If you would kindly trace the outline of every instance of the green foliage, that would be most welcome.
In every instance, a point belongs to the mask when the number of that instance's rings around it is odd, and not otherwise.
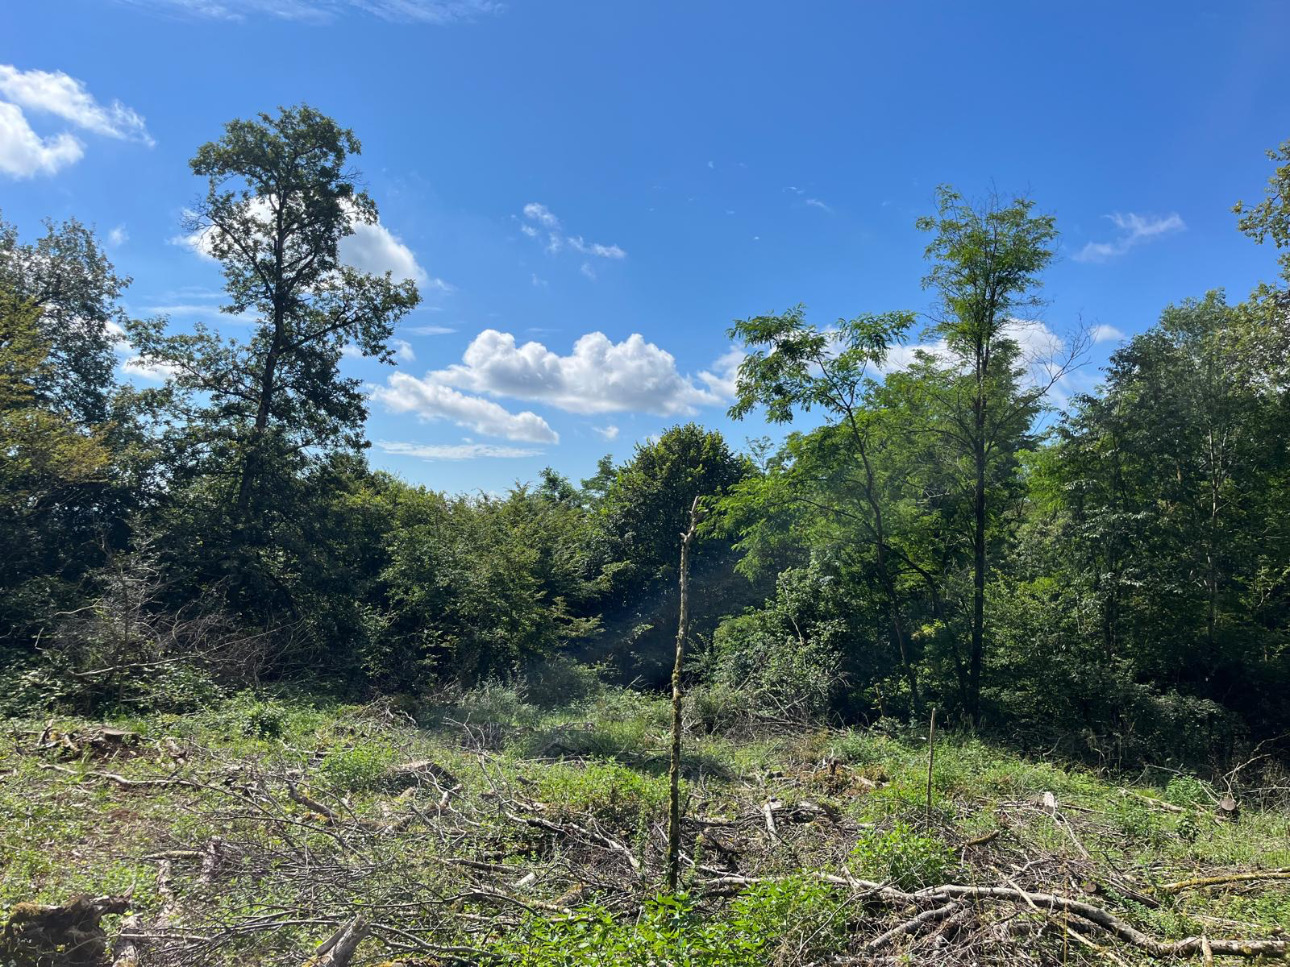
[[[902,821],[888,829],[863,833],[851,853],[853,868],[859,876],[884,882],[890,882],[900,888],[909,891],[946,882],[948,872],[955,867],[955,852],[938,838],[918,833]]]
[[[806,957],[831,949],[846,928],[841,899],[833,892],[807,879],[793,879],[771,884],[758,884],[716,914],[702,915],[688,895],[654,897],[638,918],[618,919],[606,907],[586,907],[565,920],[530,919],[518,933],[493,948],[494,953],[524,967],[577,967],[601,964],[682,967],[761,967],[786,955]]]
[[[336,749],[327,754],[319,765],[319,772],[324,782],[336,793],[346,793],[366,791],[380,784],[388,768],[395,761],[395,751],[386,745],[374,743],[360,743],[351,747]]]

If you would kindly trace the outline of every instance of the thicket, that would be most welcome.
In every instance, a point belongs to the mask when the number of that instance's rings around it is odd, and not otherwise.
[[[1260,742],[1275,751],[1290,726],[1290,141],[1271,156],[1278,165],[1264,200],[1238,209],[1240,230],[1279,249],[1281,274],[1235,305],[1219,289],[1180,300],[1114,354],[1098,389],[1054,407],[1049,389],[1080,360],[1078,333],[1037,359],[1021,336],[1057,243],[1056,222],[1027,199],[968,200],[945,188],[923,227],[934,320],[908,366],[895,368],[890,351],[915,334],[913,313],[886,313],[815,326],[801,309],[742,321],[730,331],[746,350],[733,411],[792,425],[784,442],[737,454],[715,430],[678,425],[578,484],[553,470],[500,496],[447,495],[370,468],[363,455],[366,398],[339,367],[346,347],[388,363],[395,323],[419,301],[414,287],[343,266],[337,244],[377,211],[350,169],[359,141],[305,106],[231,124],[191,162],[208,189],[188,227],[225,269],[228,311],[259,318],[244,341],[127,316],[119,301],[126,288],[90,229],[70,220],[25,243],[14,226],[0,225],[0,711],[186,710],[250,683],[273,681],[351,697],[414,696],[510,681],[534,704],[589,693],[598,677],[654,689],[665,683],[674,641],[678,538],[696,496],[707,512],[692,566],[694,672],[688,707],[696,725],[721,728],[738,719],[910,720],[936,705],[943,718],[1118,767],[1153,759],[1215,765]],[[126,340],[140,363],[168,377],[158,389],[118,382],[114,363]]]

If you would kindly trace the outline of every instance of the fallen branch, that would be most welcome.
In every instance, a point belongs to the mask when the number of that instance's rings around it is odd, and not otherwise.
[[[909,893],[884,884],[845,878],[829,874],[816,873],[808,877],[816,881],[864,892],[867,897],[892,903],[947,902],[967,900],[1011,902],[1024,905],[1035,911],[1050,910],[1077,917],[1156,958],[1171,958],[1205,956],[1207,948],[1214,956],[1290,958],[1290,940],[1215,939],[1203,937],[1190,937],[1174,942],[1161,941],[1141,931],[1102,908],[1080,901],[1047,893],[1030,892],[1014,887],[944,884]],[[698,882],[697,886],[718,890],[769,882],[784,882],[786,877],[747,877],[730,875]]]
[[[879,949],[891,941],[915,931],[928,924],[944,919],[962,907],[962,903],[953,901],[942,906],[926,910],[910,919],[887,931],[867,944],[866,949],[871,952]]]
[[[1290,867],[1280,869],[1230,874],[1189,879],[1165,884],[1157,888],[1158,892],[1169,894],[1175,894],[1191,889],[1245,882],[1290,879]]]

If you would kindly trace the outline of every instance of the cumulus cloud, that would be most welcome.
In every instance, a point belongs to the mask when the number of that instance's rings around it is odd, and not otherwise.
[[[544,240],[545,251],[552,256],[567,248],[580,255],[613,260],[626,259],[627,252],[618,245],[587,241],[582,235],[566,234],[560,219],[543,204],[531,201],[523,207],[519,226],[522,233],[531,238]],[[593,279],[597,276],[590,262],[584,261],[581,267],[582,274]],[[539,280],[533,275],[534,285],[539,284]]]
[[[1089,242],[1073,258],[1080,262],[1102,262],[1125,254],[1134,247],[1165,235],[1186,230],[1186,226],[1182,218],[1175,212],[1165,216],[1154,216],[1131,213],[1113,213],[1107,217],[1119,231],[1118,237],[1108,242]]]
[[[386,385],[374,388],[373,397],[392,412],[414,414],[424,420],[447,420],[478,433],[517,441],[554,444],[559,442],[559,436],[543,418],[531,412],[512,413],[497,403],[477,396],[471,396],[436,381],[431,374],[422,380],[408,374],[397,372],[389,375]]]
[[[113,247],[119,247],[125,244],[129,241],[129,234],[124,225],[118,225],[109,231],[107,238],[108,244]]]
[[[0,101],[0,171],[15,178],[26,178],[38,175],[51,175],[81,159],[85,153],[82,143],[68,132],[42,139],[28,124],[20,108],[15,105]]]
[[[352,234],[340,240],[338,253],[342,263],[365,272],[383,274],[388,271],[396,281],[409,280],[416,282],[420,288],[444,292],[451,292],[454,288],[442,279],[431,277],[417,261],[413,252],[400,238],[378,221],[370,224],[354,217],[350,206]],[[170,239],[171,243],[185,247],[206,258],[211,258],[213,226]],[[268,223],[269,217],[268,201],[257,197],[250,202],[252,216]]]
[[[475,443],[467,443],[451,445],[427,445],[393,441],[376,441],[374,446],[389,454],[415,457],[430,461],[456,461],[480,458],[522,458],[541,455],[542,450]]]
[[[396,280],[410,279],[423,289],[449,292],[453,288],[442,279],[431,277],[418,263],[412,250],[379,221],[374,224],[354,221],[353,234],[343,239],[339,247],[339,255],[343,262],[362,271],[382,274],[388,270]]]
[[[1113,326],[1107,325],[1097,325],[1091,328],[1089,335],[1091,339],[1094,343],[1117,342],[1124,340],[1126,335],[1123,331]]]
[[[130,343],[124,328],[114,321],[108,320],[105,324],[106,331],[116,353],[120,360],[119,367],[124,375],[137,377],[153,381],[162,382],[177,375],[178,371],[173,364],[152,360],[138,354]]]
[[[208,19],[241,21],[257,15],[285,20],[322,24],[331,22],[343,14],[351,11],[368,14],[392,22],[444,25],[468,21],[501,11],[504,5],[493,0],[117,0],[122,3],[138,7]]]
[[[733,400],[736,394],[738,370],[746,355],[743,351],[736,347],[731,347],[728,351],[718,358],[710,371],[701,371],[698,376],[706,385],[711,393],[725,401]]]
[[[22,71],[12,65],[0,64],[0,171],[15,178],[51,175],[80,160],[86,148],[80,139],[69,130],[42,137],[32,126],[26,114],[51,116],[84,132],[122,140],[138,141],[152,147],[154,143],[140,114],[116,100],[107,105],[99,103],[88,91],[83,83],[65,73],[36,70]]]
[[[1065,339],[1040,320],[1012,318],[1004,325],[1003,334],[1018,344],[1020,357],[1018,361],[1025,371],[1024,382],[1034,387],[1047,387],[1051,399],[1061,406],[1075,390],[1077,376],[1065,368],[1071,354],[1070,347]],[[876,376],[909,368],[915,362],[919,352],[929,354],[942,366],[954,363],[954,357],[943,339],[916,344],[892,346]]]
[[[179,369],[172,364],[167,362],[154,360],[140,355],[134,355],[124,360],[120,366],[121,372],[126,375],[138,377],[152,381],[163,382],[178,375]]]
[[[603,333],[593,332],[578,338],[570,354],[564,357],[533,340],[518,346],[514,335],[487,328],[465,349],[462,362],[428,375],[436,383],[491,395],[545,403],[569,412],[588,414],[631,411],[667,416],[693,413],[700,406],[721,404],[723,397],[678,372],[674,356],[635,333],[616,344]]]
[[[620,431],[618,426],[614,425],[607,425],[603,427],[592,427],[593,431],[606,440],[611,441],[617,438]]]

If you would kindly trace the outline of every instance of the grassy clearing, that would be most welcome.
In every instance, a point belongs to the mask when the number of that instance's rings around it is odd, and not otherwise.
[[[925,737],[910,731],[742,728],[687,737],[683,793],[686,816],[684,895],[658,896],[667,806],[665,701],[609,690],[571,708],[539,709],[496,686],[414,714],[389,706],[320,705],[244,695],[197,714],[127,719],[110,724],[138,736],[127,748],[100,749],[85,741],[97,724],[73,719],[11,723],[0,745],[0,923],[23,902],[59,904],[76,895],[129,895],[136,931],[150,936],[146,963],[303,964],[318,944],[359,913],[370,931],[354,962],[577,964],[1071,963],[1146,962],[1142,952],[1063,914],[1011,902],[946,904],[946,914],[868,951],[866,946],[917,912],[820,876],[880,882],[906,892],[948,883],[1008,886],[1094,904],[1162,942],[1193,936],[1275,939],[1290,921],[1290,879],[1269,879],[1176,890],[1167,885],[1196,877],[1290,867],[1290,812],[1283,791],[1243,789],[1238,823],[1215,820],[1213,787],[1160,769],[1128,785],[1079,768],[1025,759],[973,738],[948,736],[938,745],[928,825]],[[121,946],[123,916],[109,916],[103,930]]]

